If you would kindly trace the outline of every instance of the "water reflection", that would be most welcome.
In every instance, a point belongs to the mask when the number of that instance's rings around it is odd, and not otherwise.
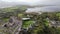
[[[28,8],[26,12],[40,12],[38,11],[47,12],[51,12],[56,11],[60,11],[60,6],[47,6],[43,7],[38,7],[32,8]]]
[[[41,7],[40,11],[41,10],[42,11],[60,11],[60,6],[47,6],[45,7]]]

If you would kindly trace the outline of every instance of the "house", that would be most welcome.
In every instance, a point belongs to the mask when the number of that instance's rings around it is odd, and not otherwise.
[[[11,27],[12,26],[15,24],[22,24],[22,19],[20,18],[14,17],[16,16],[11,16],[8,23]]]
[[[50,21],[50,22],[49,26],[60,27],[60,21]]]
[[[22,20],[29,20],[31,18],[22,18]]]

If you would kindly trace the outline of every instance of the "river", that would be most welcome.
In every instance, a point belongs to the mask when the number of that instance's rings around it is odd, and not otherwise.
[[[38,11],[47,12],[51,12],[60,11],[60,6],[45,6],[43,7],[39,7],[29,8],[25,11],[28,12],[40,12]]]

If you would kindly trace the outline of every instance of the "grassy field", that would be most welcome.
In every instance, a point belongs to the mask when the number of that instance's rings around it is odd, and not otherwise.
[[[27,28],[31,25],[29,24],[33,24],[33,21],[29,20],[30,21],[24,21],[23,24],[23,28]]]

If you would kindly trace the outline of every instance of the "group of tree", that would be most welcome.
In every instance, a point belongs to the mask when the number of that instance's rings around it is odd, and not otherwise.
[[[30,28],[27,32],[30,34],[60,34],[59,31],[60,33],[59,27],[57,28],[53,26],[51,27],[49,27],[49,23],[48,20],[45,19],[49,18],[51,20],[60,21],[60,12],[55,12],[51,13],[42,13],[41,15],[33,14],[33,17],[31,17],[35,20],[36,17],[36,24],[31,27],[33,28]],[[46,25],[46,23],[47,23],[47,24]],[[36,25],[37,25],[37,26],[36,27]]]

